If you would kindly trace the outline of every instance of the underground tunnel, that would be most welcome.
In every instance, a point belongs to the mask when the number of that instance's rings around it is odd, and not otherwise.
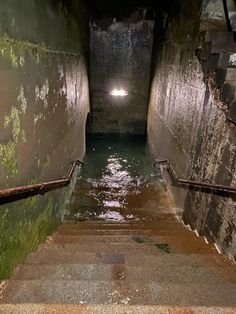
[[[0,2],[0,98],[0,313],[188,313],[236,313],[236,208],[235,204],[236,180],[236,0],[164,0],[89,1],[81,0],[13,0]]]

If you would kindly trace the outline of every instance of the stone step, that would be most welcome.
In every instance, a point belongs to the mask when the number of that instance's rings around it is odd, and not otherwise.
[[[217,43],[213,44],[212,42],[211,49],[211,54],[226,54],[224,53],[232,54],[236,53],[236,42],[232,42],[234,43],[229,43],[226,45],[225,46],[220,43]]]
[[[163,221],[158,222],[160,223],[150,224],[146,224],[148,223],[136,225],[138,224],[124,224],[126,225],[112,223],[108,224],[92,224],[88,223],[88,225],[83,224],[85,223],[64,224],[59,226],[58,228],[58,232],[71,231],[79,231],[83,229],[92,230],[92,229],[99,230],[110,230],[114,231],[116,230],[120,230],[124,232],[127,230],[139,230],[137,231],[143,230],[141,231],[152,230],[154,231],[159,230],[177,230],[184,229],[184,226],[177,221],[169,223],[163,223]]]
[[[48,249],[45,251],[39,251],[30,255],[27,260],[26,264],[46,264],[50,265],[65,264],[111,264],[113,265],[118,264],[133,265],[144,266],[142,265],[151,266],[162,266],[163,264],[168,265],[197,265],[199,266],[205,264],[205,266],[213,266],[217,265],[220,266],[224,262],[228,265],[232,264],[222,256],[218,256],[217,259],[214,254],[209,255],[191,254],[166,254],[162,253],[158,254],[148,254],[138,253],[135,255],[131,252],[125,255],[121,253],[116,254],[114,253],[109,254],[105,253],[83,252],[77,252],[73,253],[65,250]]]
[[[218,54],[219,58],[216,65],[214,65],[218,68],[228,69],[229,68],[234,68],[236,65],[235,57],[236,51],[236,43],[234,40],[234,36],[232,32],[231,32],[209,31],[211,32],[206,32],[205,39],[208,44],[209,42],[211,46],[210,51],[211,54]]]
[[[95,186],[91,185],[85,186],[86,185],[82,185],[76,187],[73,192],[72,195],[73,198],[78,198],[86,196],[90,196],[91,200],[96,195],[103,195],[101,194],[111,195],[114,197],[118,196],[131,195],[136,195],[138,190],[139,192],[142,188],[142,193],[148,193],[148,190],[144,190],[147,188],[145,186],[137,188],[136,187],[132,185],[123,187],[123,186],[118,187],[114,187],[112,188],[108,186]],[[163,193],[163,191],[158,191],[159,194]],[[155,190],[155,187],[151,187],[152,190]]]
[[[164,219],[158,219],[158,217],[156,218],[150,218],[150,220],[144,221],[120,222],[100,221],[94,220],[96,221],[91,220],[77,223],[73,220],[64,220],[62,225],[61,226],[78,226],[85,228],[92,228],[90,227],[99,228],[108,228],[108,227],[112,228],[117,227],[121,228],[125,228],[126,226],[138,228],[146,227],[149,228],[154,227],[159,224],[163,224],[166,222],[162,220]],[[182,223],[180,223],[180,219],[176,216],[176,218],[175,223],[181,225],[182,227]],[[167,215],[171,214],[172,216],[174,215],[174,211],[170,213],[165,214]]]
[[[210,314],[231,314],[236,313],[236,307],[216,307],[188,306],[188,307],[161,305],[148,306],[140,305],[137,306],[133,305],[92,305],[56,304],[52,305],[48,304],[2,304],[0,308],[0,314],[30,314],[34,313],[39,314],[53,313],[62,314],[68,313],[73,314],[112,314],[110,313],[119,314],[159,314],[182,313],[189,314],[187,313],[195,314],[193,313]]]
[[[207,31],[205,35],[205,41],[208,42],[213,42],[213,43],[217,42],[223,44],[230,42],[234,42],[234,37],[233,32],[224,31],[220,31],[214,30],[216,31]]]
[[[95,190],[100,191],[98,190],[107,191],[116,191],[125,190],[131,190],[135,191],[137,190],[137,186],[134,186],[134,184],[128,184],[124,186],[114,186],[112,187],[107,184],[104,184],[104,182],[100,183],[97,180],[96,185],[92,182],[89,182],[86,180],[83,181],[80,181],[76,183],[74,190],[74,192],[79,192],[82,190]],[[157,186],[163,190],[165,190],[165,186],[163,184],[156,181],[157,182],[150,182],[155,186]],[[147,182],[145,182],[141,185],[144,189],[146,187],[150,187],[150,185],[147,185]],[[139,187],[140,188],[140,184]]]
[[[205,245],[201,241],[193,242],[187,242],[187,240],[182,242],[164,242],[131,243],[81,243],[60,243],[62,244],[55,243],[51,243],[49,247],[46,243],[46,246],[42,245],[41,250],[45,249],[56,250],[62,250],[66,252],[76,253],[77,252],[105,253],[112,253],[116,254],[120,253],[125,255],[130,253],[135,254],[139,253],[148,254],[161,254],[174,253],[209,254],[218,255],[217,251],[213,245]]]
[[[131,235],[72,235],[67,235],[55,234],[52,239],[52,242],[61,244],[66,243],[79,243],[77,244],[85,243],[89,244],[94,243],[168,243],[172,242],[176,243],[180,242],[192,241],[195,243],[200,243],[205,246],[205,241],[201,238],[197,237],[194,233],[184,233],[180,234],[175,235],[175,234],[170,235],[166,234],[166,235],[155,236],[142,235],[138,236],[130,234]]]
[[[206,32],[205,39],[206,42],[210,42],[211,44],[211,53],[223,53],[227,52],[232,53],[236,52],[236,43],[234,40],[234,36],[232,32],[227,32],[213,31],[209,31],[211,32]]]
[[[234,266],[223,269],[220,267],[192,265],[164,265],[150,266],[146,265],[142,266],[133,266],[118,264],[111,265],[107,264],[60,264],[58,265],[22,265],[21,268],[16,271],[10,280],[48,280],[52,281],[57,280],[86,280],[99,281],[103,280],[108,281],[121,280],[146,282],[153,281],[180,283],[207,283],[213,286],[219,282],[223,282],[226,280],[236,283],[236,271]]]
[[[196,306],[236,306],[236,285],[228,283],[213,285],[207,283],[203,284],[185,284],[180,283],[176,284],[156,281],[147,283],[120,281],[81,281],[65,280],[59,281],[31,280],[29,281],[9,281],[3,293],[0,303],[37,303],[60,304],[128,304],[133,305],[138,304],[147,305],[162,304],[160,305]]]
[[[135,236],[173,236],[173,237],[177,236],[196,237],[194,233],[189,231],[189,229],[185,228],[173,229],[144,229],[146,230],[138,229],[117,229],[113,230],[107,229],[81,229],[77,229],[59,230],[56,235],[63,236],[100,236]]]
[[[229,83],[229,84],[234,86],[234,84],[236,80],[236,68],[230,68],[226,70],[225,73],[225,82],[228,83]]]
[[[227,52],[225,52],[225,51],[220,54],[219,62],[218,63],[218,67],[221,68],[227,69],[230,68],[234,69],[236,66],[236,45],[234,51],[227,50]]]
[[[118,197],[120,197],[124,198],[124,196],[134,196],[134,197],[140,193],[142,193],[142,195],[148,195],[150,200],[151,199],[157,201],[159,197],[160,198],[164,197],[167,193],[165,189],[159,190],[161,189],[155,189],[155,187],[154,186],[150,187],[136,188],[132,186],[124,189],[125,188],[120,188],[112,189],[108,187],[94,187],[77,189],[73,191],[72,195],[72,199],[82,200],[91,199],[89,200],[95,199],[95,201],[97,196],[99,200],[103,200],[100,196],[110,196],[110,199],[114,199]],[[149,192],[153,192],[152,194]]]
[[[154,244],[146,243],[107,243],[68,243],[56,244],[56,243],[50,245],[50,249],[53,249],[66,251],[71,252],[79,252],[79,251],[83,252],[106,253],[114,253],[129,254],[131,251],[133,254],[140,253],[154,254],[159,253],[159,251],[155,246]]]
[[[101,215],[109,212],[113,212],[118,214],[123,217],[122,222],[129,221],[134,221],[134,216],[141,222],[145,222],[145,219],[148,219],[147,214],[145,214],[145,210],[141,211],[139,205],[135,206],[132,206],[132,208],[126,207],[126,205],[118,207],[106,206],[105,208],[102,206],[98,208],[96,207],[96,212],[90,204],[77,203],[73,202],[73,203],[69,204],[67,209],[68,211],[66,218],[74,219],[75,224],[76,220],[80,223],[93,220],[96,222],[104,222],[108,221],[103,219],[102,220]],[[157,205],[155,208],[155,213],[153,211],[153,216],[155,215],[155,219],[160,221],[164,221],[167,223],[178,223],[178,221],[173,213],[165,214],[167,213],[158,213],[159,209]],[[117,222],[114,217],[113,223]],[[133,218],[128,218],[131,216]],[[83,211],[83,213],[80,212]]]

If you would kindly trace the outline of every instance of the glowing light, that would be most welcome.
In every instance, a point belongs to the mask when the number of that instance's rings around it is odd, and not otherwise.
[[[122,89],[115,89],[111,91],[108,93],[112,96],[118,96],[123,97],[128,95],[128,92]]]

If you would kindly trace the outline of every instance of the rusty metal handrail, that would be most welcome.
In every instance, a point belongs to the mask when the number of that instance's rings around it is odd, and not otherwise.
[[[164,164],[168,165],[169,168],[168,168],[176,181],[178,183],[182,185],[185,185],[199,188],[208,189],[216,191],[220,191],[230,193],[236,193],[236,186],[229,186],[214,184],[209,183],[205,183],[178,178],[177,174],[170,161],[168,160],[158,160],[154,162],[154,166],[158,164],[160,164],[158,165]]]
[[[36,195],[42,195],[49,191],[64,187],[70,184],[73,174],[77,166],[85,164],[82,161],[78,160],[75,161],[73,161],[70,168],[67,176],[57,180],[45,182],[40,183],[31,185],[23,186],[0,190],[0,204],[3,204],[15,201],[21,199]]]

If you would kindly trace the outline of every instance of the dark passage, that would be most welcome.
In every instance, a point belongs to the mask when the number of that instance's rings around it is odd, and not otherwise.
[[[152,167],[153,160],[144,136],[95,135],[88,137],[87,146],[87,154],[84,167],[79,175],[77,182],[67,213],[67,217],[80,221],[89,219],[96,220],[125,221],[134,221],[150,219],[157,214],[156,208],[160,206],[160,200],[167,206],[171,204],[159,172]]]

